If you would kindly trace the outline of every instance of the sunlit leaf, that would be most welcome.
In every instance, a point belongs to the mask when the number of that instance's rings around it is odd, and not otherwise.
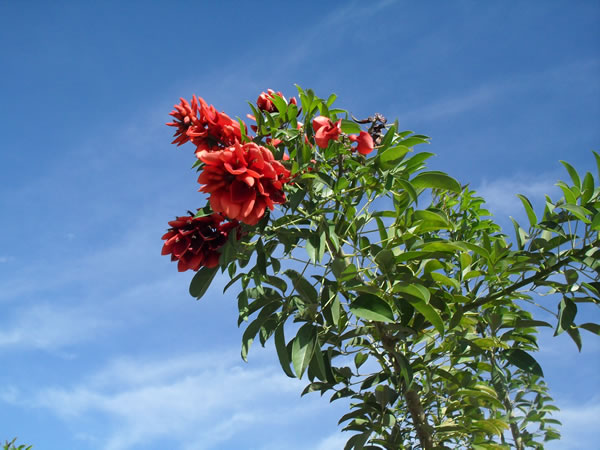
[[[409,151],[408,147],[400,146],[396,146],[389,148],[379,154],[379,160],[381,168],[385,170],[395,167],[402,161],[404,157]]]
[[[411,184],[415,187],[424,189],[426,188],[450,190],[457,193],[461,193],[461,188],[460,183],[453,178],[441,172],[422,172],[416,176],[411,180]]]
[[[526,211],[530,224],[531,227],[534,227],[537,223],[537,218],[534,211],[531,203],[528,198],[521,194],[517,194],[517,196],[521,201]]]
[[[564,165],[572,180],[575,186],[580,189],[581,187],[581,183],[580,178],[577,172],[570,164],[565,161],[559,161]]]
[[[411,305],[429,321],[440,334],[444,334],[444,325],[442,320],[438,312],[430,305],[426,303],[422,300],[417,300],[413,298],[407,298],[406,300],[410,302]]]
[[[350,305],[350,311],[359,318],[383,322],[394,322],[394,315],[391,308],[387,302],[381,298],[373,294],[366,293],[358,296]]]
[[[312,324],[306,323],[299,329],[297,334],[293,341],[292,348],[292,361],[295,373],[298,378],[301,378],[309,364],[315,350],[315,345],[317,337],[317,330]]]

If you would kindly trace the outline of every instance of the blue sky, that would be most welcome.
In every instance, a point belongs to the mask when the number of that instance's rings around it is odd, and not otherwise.
[[[361,117],[379,111],[405,128],[432,136],[430,167],[447,172],[480,191],[501,224],[508,225],[508,215],[523,219],[516,192],[540,199],[546,193],[558,194],[552,184],[566,176],[557,160],[565,159],[582,171],[593,169],[592,153],[600,144],[600,4],[596,1],[541,1],[525,1],[226,2],[1,2],[0,7],[0,94],[2,241],[0,255],[0,440],[16,437],[41,449],[299,449],[336,450],[347,440],[335,425],[345,409],[315,395],[298,398],[304,384],[282,376],[272,348],[252,348],[249,364],[239,359],[240,338],[234,293],[220,294],[227,279],[217,279],[206,297],[197,303],[186,293],[192,272],[180,273],[160,251],[167,220],[203,204],[192,166],[192,149],[170,146],[172,130],[164,125],[175,102],[196,93],[232,116],[245,116],[249,102],[269,87],[294,96],[294,82],[325,97],[336,91],[339,105]],[[538,357],[560,408],[564,439],[550,449],[590,449],[598,441],[600,342],[586,331],[582,354],[566,336],[543,336]]]

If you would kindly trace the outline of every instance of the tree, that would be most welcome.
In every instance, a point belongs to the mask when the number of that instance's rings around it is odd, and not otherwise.
[[[232,278],[225,290],[238,285],[239,325],[247,323],[242,339],[242,357],[246,359],[250,346],[257,337],[262,345],[273,338],[281,366],[286,375],[310,380],[303,393],[317,392],[351,400],[350,411],[339,420],[353,433],[345,449],[378,448],[543,448],[543,441],[560,438],[552,412],[556,411],[533,353],[538,350],[536,335],[540,327],[555,327],[555,335],[566,332],[581,349],[581,329],[600,335],[598,323],[575,323],[578,308],[599,306],[599,275],[600,190],[589,172],[581,179],[575,169],[563,161],[572,181],[558,183],[565,196],[555,201],[546,196],[544,214],[538,219],[528,198],[519,194],[530,224],[524,227],[513,220],[515,235],[513,243],[492,219],[475,192],[443,172],[426,170],[425,162],[432,154],[413,150],[430,138],[401,130],[378,113],[362,121],[334,106],[335,94],[324,100],[298,87],[300,103],[270,90],[251,103],[254,137],[242,120],[234,120],[194,96],[191,102],[182,99],[172,113],[176,144],[192,143],[196,148],[198,180],[209,199],[205,207],[171,222],[163,248],[182,270],[197,270],[190,287],[191,296],[201,298],[220,268]],[[538,319],[539,307],[554,314],[555,324]],[[533,295],[548,295],[539,305]],[[600,176],[600,156],[594,153]]]

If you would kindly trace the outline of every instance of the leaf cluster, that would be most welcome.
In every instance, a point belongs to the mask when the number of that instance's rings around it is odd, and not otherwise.
[[[445,173],[426,169],[425,162],[433,154],[414,150],[416,146],[428,143],[429,137],[398,129],[398,123],[387,125],[375,155],[368,158],[353,152],[347,134],[362,131],[345,110],[334,108],[335,94],[324,100],[298,87],[300,107],[274,96],[277,112],[264,112],[251,105],[257,124],[257,135],[251,139],[264,146],[266,136],[281,140],[282,144],[271,149],[279,160],[286,151],[294,181],[287,186],[288,201],[254,227],[246,227],[243,240],[231,239],[222,250],[220,264],[231,279],[223,291],[238,286],[239,325],[244,324],[241,355],[245,360],[255,339],[263,345],[272,338],[283,371],[288,377],[309,378],[303,394],[314,392],[350,402],[350,411],[339,420],[352,434],[345,449],[452,448],[543,448],[543,442],[561,437],[551,414],[556,410],[534,355],[538,349],[537,332],[540,327],[553,327],[556,335],[566,332],[581,349],[581,329],[599,335],[600,325],[591,322],[577,323],[577,312],[583,307],[597,307],[600,300],[600,272],[598,236],[600,229],[600,190],[591,172],[581,178],[574,168],[563,162],[572,181],[557,183],[565,196],[555,201],[546,196],[543,215],[538,219],[530,200],[519,194],[530,224],[525,227],[514,221],[514,241],[493,221],[480,196]],[[342,136],[322,149],[313,144],[312,120],[318,114],[335,121],[341,119]],[[201,269],[194,278],[189,292],[198,299],[204,294],[218,269]],[[554,324],[540,319],[535,313],[542,310],[552,315]]]

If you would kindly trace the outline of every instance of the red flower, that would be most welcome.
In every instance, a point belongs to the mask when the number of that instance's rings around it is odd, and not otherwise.
[[[191,104],[182,98],[180,104],[174,106],[174,110],[170,114],[175,120],[166,125],[177,127],[174,143],[181,145],[189,141],[197,145],[196,153],[203,150],[213,151],[228,147],[241,140],[241,133],[240,124],[225,114],[216,110],[212,105],[208,106],[203,99],[194,95]]]
[[[192,142],[197,146],[196,155],[203,150],[213,151],[228,147],[241,140],[241,133],[240,124],[222,112],[218,112],[212,105],[208,106],[202,98],[198,98],[200,115],[198,124],[189,128],[188,133]]]
[[[162,255],[171,254],[171,261],[178,261],[178,270],[182,272],[190,269],[197,272],[202,266],[210,268],[218,266],[221,247],[228,241],[229,232],[240,225],[235,221],[223,223],[224,217],[219,214],[213,214],[209,216],[195,218],[191,216],[178,217],[173,221],[169,222],[170,229],[162,238],[165,242],[162,249]]]
[[[329,141],[338,139],[341,133],[341,119],[334,124],[330,119],[324,116],[317,116],[312,123],[314,132],[315,141],[320,148],[327,148]]]
[[[287,103],[287,101],[281,92],[276,92],[269,88],[265,94],[264,90],[259,96],[256,103],[259,109],[271,113],[277,111],[277,107],[275,105],[272,101],[273,96],[276,95],[280,97]],[[296,104],[296,99],[292,98],[290,102]]]
[[[374,143],[372,138],[369,133],[365,132],[366,131],[361,131],[359,135],[348,135],[349,139],[353,142],[357,142],[358,143],[357,147],[353,147],[352,150],[357,150],[360,154],[365,155],[371,152],[374,148]]]
[[[174,136],[175,138],[172,143],[179,146],[191,140],[187,133],[187,132],[190,127],[198,124],[198,120],[197,116],[198,112],[198,106],[196,97],[194,94],[191,105],[187,100],[180,98],[180,104],[174,106],[174,110],[169,114],[176,119],[172,122],[166,123],[166,125],[176,127],[177,129]]]
[[[289,181],[290,173],[279,161],[275,160],[271,151],[266,148],[251,142],[242,145],[238,143],[221,151],[215,152],[201,151],[198,158],[206,164],[198,179],[199,183],[203,185],[200,191],[210,194],[209,200],[213,211],[222,213],[230,219],[236,219],[250,225],[255,225],[263,217],[266,207],[273,209],[275,204],[283,204],[286,199],[282,186]]]

